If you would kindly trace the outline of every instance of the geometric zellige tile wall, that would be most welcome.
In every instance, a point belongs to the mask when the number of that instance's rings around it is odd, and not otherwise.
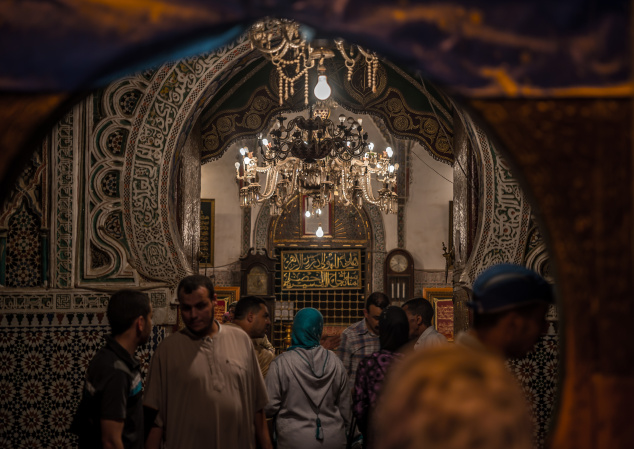
[[[66,432],[81,395],[86,366],[103,343],[103,335],[109,333],[109,325],[92,325],[87,326],[13,327],[0,327],[0,448],[33,449],[71,449],[76,447],[75,436]],[[154,327],[151,340],[137,351],[137,357],[142,361],[142,372],[144,380],[152,353],[165,334],[162,328]]]
[[[546,335],[541,337],[534,350],[528,354],[525,358],[508,360],[507,364],[521,385],[527,398],[527,402],[531,405],[531,411],[534,427],[534,447],[541,449],[546,447],[545,441],[548,432],[558,388],[558,368],[559,358],[558,339],[557,335]]]

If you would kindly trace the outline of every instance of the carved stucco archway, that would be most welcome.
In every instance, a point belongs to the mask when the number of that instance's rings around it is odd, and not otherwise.
[[[130,252],[130,258],[136,269],[147,278],[164,280],[174,284],[182,277],[192,272],[184,252],[176,223],[170,211],[174,208],[175,194],[172,190],[173,181],[178,164],[178,153],[204,105],[253,49],[245,36],[241,36],[235,43],[206,55],[162,65],[154,74],[143,95],[140,106],[131,122],[126,148],[123,171],[123,225]]]
[[[507,163],[495,149],[491,141],[482,128],[475,124],[467,113],[462,113],[461,117],[475,151],[479,154],[480,192],[481,203],[478,213],[478,227],[472,253],[466,263],[460,279],[460,286],[471,287],[478,274],[494,264],[505,263],[523,264],[531,219],[531,207],[517,180],[513,175]]]

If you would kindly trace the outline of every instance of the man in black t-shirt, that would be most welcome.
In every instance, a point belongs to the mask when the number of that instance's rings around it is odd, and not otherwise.
[[[108,303],[107,316],[113,333],[105,338],[106,344],[93,358],[87,369],[82,398],[69,431],[79,435],[79,449],[92,448],[142,449],[144,444],[142,395],[142,381],[139,369],[140,364],[134,355],[136,348],[148,341],[152,327],[152,311],[149,298],[145,293],[129,290],[121,290],[113,295]]]

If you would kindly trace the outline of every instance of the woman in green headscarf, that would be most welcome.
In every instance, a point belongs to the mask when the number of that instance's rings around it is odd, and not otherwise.
[[[266,379],[269,401],[265,409],[267,417],[274,417],[278,449],[346,448],[346,432],[350,416],[350,396],[347,384],[347,374],[342,363],[334,353],[319,345],[323,328],[323,317],[318,310],[311,308],[304,308],[297,313],[294,320],[291,338],[292,344],[287,351],[272,361]]]

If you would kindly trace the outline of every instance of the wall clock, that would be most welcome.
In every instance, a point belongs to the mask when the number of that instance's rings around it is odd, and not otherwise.
[[[269,312],[272,320],[275,315],[275,302],[274,289],[275,269],[276,259],[269,257],[265,248],[258,251],[251,247],[245,256],[240,257],[241,267],[241,286],[240,291],[241,297],[248,296],[259,296],[265,299],[269,308]],[[272,326],[270,326],[267,335],[270,341],[272,341]]]
[[[403,249],[395,249],[387,253],[385,267],[385,285],[386,293],[391,299],[396,304],[402,303],[414,297],[414,264],[413,259],[410,253]]]

